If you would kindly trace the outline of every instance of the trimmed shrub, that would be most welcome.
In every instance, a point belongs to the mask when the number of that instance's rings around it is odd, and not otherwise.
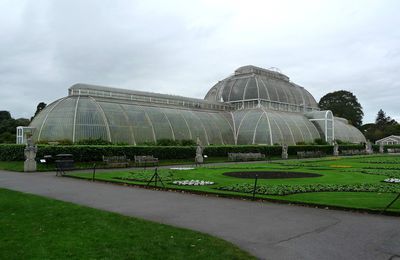
[[[164,139],[160,139],[157,141],[157,145],[160,146],[194,146],[197,144],[194,141],[189,139],[185,140],[180,140]]]
[[[181,143],[177,140],[167,139],[160,139],[158,140],[157,141],[157,145],[162,146],[179,146],[180,144]]]
[[[24,155],[24,151],[25,145],[11,144],[0,144],[0,161],[21,161],[25,160]]]
[[[80,162],[101,161],[103,156],[112,156],[125,155],[129,158],[133,159],[135,155],[152,155],[160,159],[194,159],[195,156],[196,146],[153,146],[111,145],[38,145],[38,151],[37,158],[43,158],[44,155],[52,155],[53,157],[59,154],[72,154],[75,161]],[[209,146],[205,147],[203,154],[212,157],[227,157],[228,153],[247,153],[251,152],[264,154],[268,157],[275,156],[280,156],[282,151],[280,146],[250,145],[228,145],[224,146]],[[2,144],[0,147],[0,161],[24,161],[24,145],[8,144]],[[328,155],[333,154],[333,146],[329,145],[299,145],[297,146],[289,146],[288,151],[289,155],[297,155],[297,151],[321,151]],[[364,145],[340,145],[340,150],[357,150],[364,149]],[[380,148],[374,145],[374,150]],[[400,145],[396,147],[389,146],[395,148],[400,148]]]
[[[304,151],[304,152],[311,151],[315,152],[319,151],[324,153],[328,155],[333,153],[333,146],[329,145],[298,145],[296,146],[289,146],[288,149],[288,154],[291,155],[297,155],[297,152]]]
[[[112,145],[112,143],[106,140],[100,138],[96,139],[88,138],[90,139],[82,139],[75,143],[78,145]]]
[[[348,144],[344,145],[339,145],[339,149],[340,151],[349,150],[365,150],[365,145],[363,144],[353,144],[347,145]]]

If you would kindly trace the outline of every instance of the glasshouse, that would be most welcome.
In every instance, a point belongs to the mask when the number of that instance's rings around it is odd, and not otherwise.
[[[219,82],[209,90],[204,99],[199,99],[131,90],[84,84],[76,84],[70,87],[67,96],[53,102],[38,114],[28,128],[34,129],[32,138],[37,142],[68,140],[75,142],[86,139],[102,139],[115,143],[124,143],[138,145],[145,143],[156,143],[160,139],[183,140],[195,140],[199,138],[204,145],[219,144],[264,144],[268,145],[279,144],[294,145],[300,143],[310,143],[317,139],[322,139],[328,142],[335,140],[357,143],[366,142],[362,133],[348,123],[345,119],[334,117],[331,111],[321,111],[312,95],[304,88],[290,81],[288,77],[277,71],[250,66],[245,66],[237,69],[234,74]]]

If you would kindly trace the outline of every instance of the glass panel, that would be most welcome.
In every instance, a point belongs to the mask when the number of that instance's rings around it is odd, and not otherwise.
[[[155,134],[157,140],[162,139],[174,139],[172,132],[171,126],[168,120],[165,115],[160,109],[161,108],[147,107],[143,107],[151,121],[152,124],[154,128]]]
[[[265,115],[265,113],[260,120],[256,130],[255,141],[256,144],[261,144],[272,145],[270,137],[271,132],[270,134],[269,128],[268,121]]]
[[[237,80],[229,80],[225,81],[218,84],[224,84],[224,89],[223,87],[222,95],[223,99],[225,102],[230,101],[229,97],[231,92],[231,90],[236,81]]]
[[[35,130],[32,138],[34,139],[32,140],[38,140],[38,136],[42,125],[44,120],[45,120],[46,116],[52,109],[60,100],[58,100],[52,103],[43,110],[37,115],[35,117],[29,126],[32,127],[33,127],[37,130]],[[43,138],[43,133],[42,136],[41,140],[48,140]]]
[[[180,113],[186,121],[188,123],[190,131],[191,131],[193,140],[196,141],[198,136],[203,146],[204,145],[208,145],[209,144],[207,135],[205,131],[205,127],[204,126],[197,115],[198,112],[186,110],[179,110]]]
[[[239,100],[243,100],[243,96],[244,90],[246,86],[248,79],[249,78],[241,78],[243,79],[238,79],[232,88],[232,90],[230,94],[230,99],[228,100],[232,101]]]
[[[262,114],[262,110],[250,110],[243,119],[240,123],[238,127],[238,134],[237,143],[240,144],[253,144],[253,138],[255,130],[256,125],[259,119]]]
[[[212,122],[209,115],[207,113],[201,112],[196,112],[197,117],[199,118],[205,128],[205,129],[207,133],[209,144],[222,144],[222,138],[221,134],[219,130],[216,126],[215,123]]]
[[[121,143],[134,144],[134,138],[133,140],[132,130],[127,120],[127,115],[119,104],[115,103],[97,102],[102,108],[107,118],[109,125],[110,129],[111,139],[113,143]]]
[[[245,90],[245,92],[246,90],[244,99],[258,99],[259,95],[258,94],[258,89],[256,84],[255,77],[251,77],[248,82]]]
[[[284,87],[284,91],[285,89],[288,99],[288,103],[291,104],[296,104],[296,97],[295,99],[294,94],[293,87],[291,85],[286,82],[285,81]]]
[[[268,114],[269,119],[271,127],[272,138],[273,140],[273,144],[281,144],[285,143],[285,141],[281,128],[280,130],[281,124],[278,124],[279,119],[276,118],[273,111],[270,111]]]
[[[133,133],[136,143],[137,144],[141,144],[150,142],[154,142],[153,131],[153,129],[151,123],[147,117],[142,107],[133,105],[121,105],[125,111],[128,118],[128,123],[133,129]]]
[[[108,140],[107,129],[106,122],[105,122],[101,111],[98,106],[92,99],[86,98],[81,97],[78,104],[76,116],[75,142],[84,139],[99,139]],[[73,120],[73,114],[70,119]],[[71,106],[70,109],[75,110]]]
[[[219,113],[209,113],[209,114],[212,118],[213,121],[217,126],[221,133],[223,138],[224,144],[234,144],[233,134],[233,130],[229,122],[231,120],[230,116],[229,118],[226,117],[230,114],[224,113],[225,114]]]
[[[279,101],[278,97],[278,93],[274,84],[274,83],[275,82],[270,79],[263,77],[262,80],[265,86],[266,86],[266,90],[267,90],[271,101]]]
[[[285,119],[287,124],[288,124],[291,131],[293,135],[295,144],[296,143],[299,142],[305,142],[305,139],[303,134],[301,130],[298,125],[299,125],[297,121],[299,120],[299,117],[294,116],[294,114],[290,113],[284,113],[283,116]]]
[[[258,83],[259,93],[260,100],[261,99],[270,100],[266,87],[261,77],[256,77],[256,83]]]
[[[187,124],[184,119],[181,115],[177,110],[169,109],[162,109],[168,118],[172,126],[176,140],[187,140],[192,139]]]
[[[49,114],[43,126],[40,138],[40,140],[55,141],[65,139],[72,141],[73,126],[73,122],[75,107],[76,102],[77,98],[67,98],[59,103]]]
[[[285,117],[286,113],[279,112],[275,112],[277,113],[274,113],[275,119],[282,133],[284,142],[289,145],[295,145],[296,143],[296,139],[295,141],[291,126],[290,125]]]

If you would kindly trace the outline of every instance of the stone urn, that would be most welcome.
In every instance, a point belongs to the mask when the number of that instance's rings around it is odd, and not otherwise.
[[[283,144],[282,147],[282,159],[288,159],[288,148],[287,144]]]
[[[383,154],[384,152],[384,147],[383,143],[380,143],[379,146],[379,153]]]
[[[333,155],[335,156],[339,156],[339,146],[337,142],[335,141],[334,140],[333,147]]]
[[[37,150],[37,146],[33,145],[33,143],[31,139],[29,138],[27,142],[27,144],[24,150],[24,154],[26,159],[24,162],[24,172],[35,172],[37,169],[37,164],[35,158],[36,158]]]
[[[203,164],[204,161],[203,156],[203,148],[201,144],[201,142],[199,138],[197,138],[197,145],[196,150],[195,161],[196,165],[201,164]]]
[[[372,145],[370,141],[367,141],[366,145],[365,143],[365,148],[366,154],[373,154],[373,152]]]

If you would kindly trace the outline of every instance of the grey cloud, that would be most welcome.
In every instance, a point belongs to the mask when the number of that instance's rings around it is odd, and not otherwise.
[[[297,10],[295,19],[287,15],[274,24],[265,17],[245,16],[238,3],[218,3],[175,1],[162,2],[152,1],[44,1],[6,1],[0,5],[0,90],[0,109],[10,110],[16,117],[30,117],[41,100],[48,103],[67,94],[67,88],[74,83],[81,82],[166,93],[201,98],[217,82],[230,74],[239,66],[251,64],[263,67],[278,67],[295,82],[305,87],[318,99],[328,92],[344,89],[354,92],[364,108],[365,122],[373,121],[378,110],[382,108],[391,116],[400,119],[398,100],[399,95],[400,31],[396,28],[400,21],[396,11],[400,5],[396,0],[383,3],[368,1],[355,1],[350,4],[345,1],[333,1],[314,10]],[[263,6],[264,1],[255,1],[254,6],[258,8],[279,7],[279,3],[271,2]],[[280,9],[268,11],[265,16],[286,11]],[[258,10],[256,14],[264,14]]]

